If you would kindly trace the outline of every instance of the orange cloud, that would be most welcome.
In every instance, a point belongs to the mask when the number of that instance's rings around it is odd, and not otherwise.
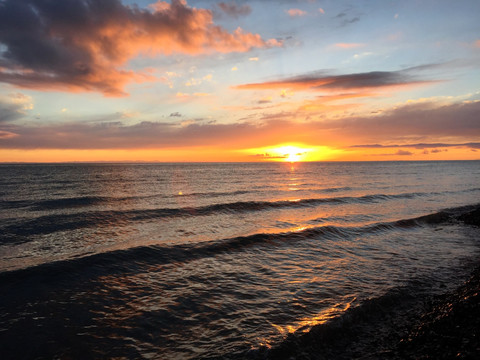
[[[307,12],[300,9],[293,8],[286,11],[286,12],[289,16],[294,17],[298,17],[303,16],[307,14]]]
[[[175,122],[143,122],[131,125],[125,124],[117,117],[107,122],[80,122],[19,125],[4,123],[1,129],[0,149],[141,149],[185,148],[210,146],[231,149],[255,148],[293,142],[338,147],[359,144],[386,144],[396,142],[400,145],[396,150],[406,147],[404,139],[422,139],[435,142],[428,145],[415,143],[411,147],[425,148],[430,147],[446,147],[449,142],[479,150],[480,130],[478,126],[478,114],[480,110],[480,103],[473,102],[440,106],[433,104],[414,104],[387,110],[379,114],[370,114],[362,116],[346,116],[329,119],[314,116],[300,120],[298,111],[267,114],[254,121],[228,124],[219,124],[209,119],[204,120],[183,118],[182,125]],[[381,145],[362,145],[358,147],[375,149]]]
[[[6,19],[0,37],[0,43],[6,48],[5,55],[1,60],[0,81],[27,88],[78,91],[98,91],[108,96],[125,95],[123,89],[126,84],[133,81],[140,82],[155,80],[151,74],[131,71],[123,69],[128,60],[140,54],[152,56],[180,53],[193,55],[215,51],[223,53],[234,52],[244,52],[254,47],[268,47],[282,45],[276,40],[263,40],[260,35],[246,32],[239,27],[231,33],[213,23],[212,11],[188,7],[185,0],[159,1],[148,10],[123,5],[120,0],[106,0],[91,2],[71,0],[68,7],[61,4],[26,0],[19,3],[15,0],[5,0],[0,8],[0,18]]]
[[[365,46],[365,44],[359,43],[338,43],[334,45],[335,47],[343,49],[348,49],[357,48]]]

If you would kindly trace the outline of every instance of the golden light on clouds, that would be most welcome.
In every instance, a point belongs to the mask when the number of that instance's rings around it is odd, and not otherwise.
[[[284,161],[469,160],[480,157],[480,128],[478,124],[480,93],[474,80],[478,74],[479,37],[473,30],[478,22],[470,2],[458,4],[456,12],[463,15],[460,24],[449,22],[451,9],[446,3],[437,5],[439,20],[428,24],[433,27],[414,36],[410,23],[404,21],[409,11],[416,14],[420,5],[427,14],[429,5],[406,4],[401,13],[387,5],[375,4],[381,11],[369,12],[371,4],[352,5],[347,12],[344,1],[334,2],[325,10],[313,1],[298,2],[298,7],[258,1],[195,2],[187,0],[156,1],[112,0],[99,8],[94,1],[70,0],[71,6],[84,9],[81,16],[56,2],[23,1],[19,9],[17,0],[0,0],[0,18],[9,20],[0,35],[0,151],[0,162],[117,161],[213,162]],[[370,14],[379,26],[363,27],[363,14]],[[325,30],[325,36],[317,37],[318,19]],[[450,28],[444,24],[454,25],[460,36],[452,38]],[[19,30],[27,41],[18,42]],[[21,19],[31,18],[27,27]],[[378,28],[385,29],[379,37]]]

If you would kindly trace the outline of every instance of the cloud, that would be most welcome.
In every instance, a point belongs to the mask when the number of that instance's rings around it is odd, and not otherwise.
[[[367,146],[372,148],[381,147],[388,148],[393,142],[399,148],[408,147],[403,144],[416,144],[419,149],[431,144],[432,148],[441,147],[443,143],[479,149],[480,129],[478,125],[478,114],[480,110],[480,102],[464,103],[456,103],[441,105],[432,102],[409,104],[390,109],[385,109],[381,112],[362,115],[345,114],[339,105],[339,111],[335,116],[325,117],[325,109],[320,106],[312,111],[304,111],[300,108],[290,112],[273,113],[262,115],[258,120],[272,125],[276,123],[285,129],[281,133],[289,131],[293,139],[286,140],[329,146],[353,146],[357,144],[374,144]],[[296,124],[290,128],[289,124]]]
[[[361,19],[357,16],[353,17],[349,17],[349,15],[345,12],[341,12],[335,16],[335,20],[336,19],[340,21],[340,27],[344,27],[348,25],[359,21]]]
[[[413,153],[409,151],[403,150],[399,150],[394,154],[392,155],[408,156],[410,156],[414,154],[415,153]]]
[[[323,129],[335,129],[346,138],[367,140],[373,142],[390,142],[414,138],[431,139],[445,138],[449,140],[446,144],[451,142],[453,146],[462,146],[462,144],[454,141],[474,141],[467,146],[475,147],[480,136],[480,128],[478,124],[478,114],[480,110],[480,102],[464,103],[457,103],[440,106],[434,103],[424,103],[410,104],[385,111],[380,115],[347,117],[342,119],[326,121],[320,124]],[[415,143],[416,148],[427,148],[429,144]],[[431,147],[440,147],[446,145],[441,143],[430,143]],[[373,145],[376,147],[384,145]],[[406,147],[400,143],[401,147]]]
[[[252,157],[266,159],[285,159],[289,157],[289,155],[272,155],[268,153],[259,153],[261,154],[257,154],[251,155]]]
[[[254,83],[239,85],[235,87],[236,89],[247,90],[254,90],[286,88],[298,91],[323,91],[342,90],[365,89],[386,87],[408,85],[416,85],[429,83],[433,81],[420,80],[411,74],[411,69],[397,71],[380,71],[339,75],[327,75],[321,72],[295,77],[259,83]]]
[[[5,131],[0,131],[0,140],[3,139],[7,139],[18,136],[19,135],[11,132]]]
[[[128,61],[139,54],[151,56],[178,53],[193,55],[215,51],[223,53],[234,52],[244,52],[254,47],[280,46],[277,40],[263,40],[260,35],[246,32],[239,28],[231,33],[213,23],[212,11],[188,7],[185,0],[159,1],[147,9],[123,5],[120,0],[71,0],[67,1],[3,0],[0,4],[0,60],[0,81],[26,88],[77,91],[96,91],[108,96],[126,95],[123,88],[132,81],[141,82],[155,80],[152,74],[132,71],[125,68]]]
[[[304,16],[308,13],[307,12],[300,9],[295,8],[291,8],[293,9],[286,10],[286,13],[291,17],[299,17]]]
[[[204,97],[212,95],[208,93],[196,92],[192,94],[190,93],[177,92],[175,96],[179,99],[187,100],[191,98],[192,96],[195,97]]]
[[[119,149],[192,147],[199,146],[228,146],[233,149],[258,148],[284,143],[294,142],[327,146],[354,148],[390,148],[405,151],[414,149],[425,150],[459,148],[480,149],[480,129],[478,125],[478,115],[480,111],[480,101],[469,103],[457,103],[440,106],[434,103],[424,103],[410,104],[367,116],[347,116],[328,119],[322,118],[322,109],[317,113],[309,114],[308,118],[299,118],[303,113],[298,111],[262,114],[247,121],[227,124],[216,123],[214,119],[193,120],[182,116],[183,123],[179,124],[176,115],[172,113],[171,122],[143,122],[132,125],[129,119],[125,124],[120,113],[103,116],[101,121],[90,121],[78,120],[67,123],[4,122],[0,124],[0,148],[8,149]]]
[[[323,8],[319,8],[318,11],[319,13],[324,14],[325,14],[325,12]]]
[[[257,101],[259,102],[256,103],[261,104],[265,104],[272,103],[272,97],[266,97],[264,98],[263,98]]]
[[[441,148],[448,147],[463,147],[475,149],[480,149],[480,142],[470,142],[468,143],[424,143],[402,144],[390,144],[386,145],[376,144],[352,145],[351,148],[396,148],[400,147],[404,148],[429,149],[434,148],[430,152],[435,153],[443,151],[436,148],[443,147]]]
[[[334,46],[341,49],[350,49],[357,48],[365,46],[365,44],[359,43],[336,43]]]
[[[226,14],[231,17],[236,18],[240,17],[241,16],[246,16],[250,14],[252,10],[250,6],[247,4],[239,5],[234,1],[228,3],[222,2],[218,3],[218,7]]]
[[[31,97],[25,95],[20,93],[14,93],[7,96],[0,96],[0,123],[12,121],[23,117],[27,114],[28,110],[33,110],[33,105]]]
[[[256,138],[264,131],[260,131],[261,127],[251,124],[224,124],[204,123],[191,120],[186,120],[180,124],[161,122],[143,122],[132,125],[126,125],[119,121],[96,123],[90,123],[80,122],[22,126],[14,125],[5,126],[1,131],[3,135],[0,139],[0,148],[33,149],[124,149],[147,148],[176,147],[207,145],[221,145],[227,143],[236,143],[239,139]],[[13,133],[17,136],[7,136]]]

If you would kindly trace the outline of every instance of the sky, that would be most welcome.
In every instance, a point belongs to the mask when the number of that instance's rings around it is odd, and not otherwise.
[[[140,0],[0,0],[0,162],[158,161],[162,162],[233,161],[356,161],[399,160],[480,160],[480,1],[476,0],[290,0],[248,1],[188,0],[155,1]]]

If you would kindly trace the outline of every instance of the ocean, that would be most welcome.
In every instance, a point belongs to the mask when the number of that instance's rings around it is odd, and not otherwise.
[[[480,161],[447,161],[443,162],[261,163],[125,164],[0,164],[0,355],[4,358],[126,358],[173,359],[249,358],[281,343],[289,334],[306,332],[315,326],[343,316],[348,309],[358,308],[387,294],[397,293],[399,305],[404,294],[436,294],[457,286],[478,263],[480,244],[479,228],[464,225],[455,220],[457,215],[480,203]]]

